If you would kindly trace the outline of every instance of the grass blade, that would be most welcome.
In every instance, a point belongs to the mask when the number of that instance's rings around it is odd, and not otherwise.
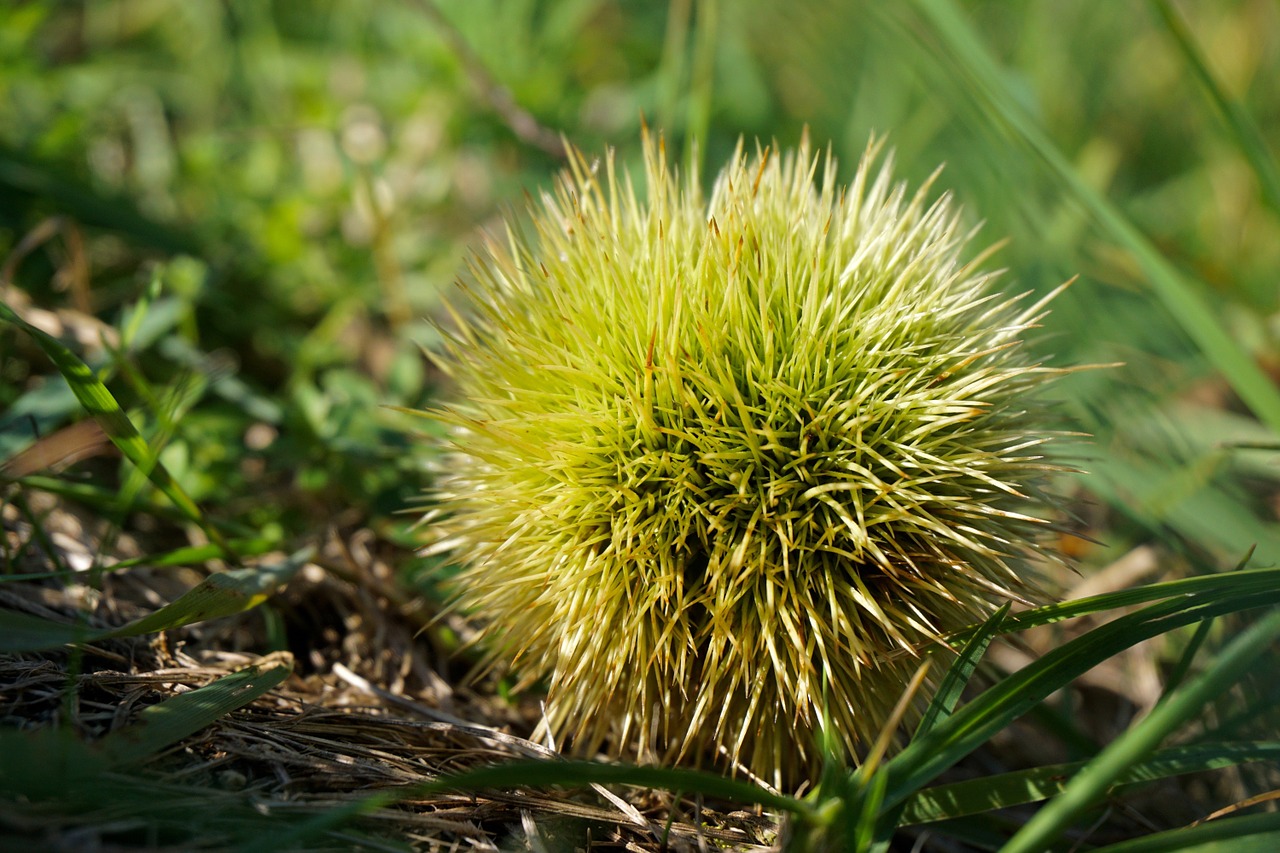
[[[186,520],[186,516],[168,502],[140,500],[128,508],[119,499],[118,490],[87,482],[80,482],[33,474],[13,481],[24,489],[35,489],[82,503],[94,508],[102,513],[118,513],[128,509],[145,512],[162,519],[181,522]],[[218,519],[220,528],[233,535],[248,538],[257,538],[257,528],[229,519]],[[241,553],[235,550],[231,555],[219,548],[219,556],[228,559]]]
[[[225,571],[212,574],[191,590],[153,613],[106,633],[104,637],[127,637],[157,632],[239,613],[256,607],[290,579],[311,557],[311,549],[303,549],[277,565]]]
[[[71,643],[88,643],[110,638],[134,637],[244,612],[257,606],[295,574],[310,559],[311,549],[303,549],[278,565],[225,571],[213,574],[171,603],[150,614],[114,629],[91,629],[84,624],[65,623],[11,610],[0,610],[0,653],[16,653],[48,649]]]
[[[1175,665],[1165,680],[1163,701],[1180,685],[1189,673],[1195,656],[1206,640],[1213,625],[1212,621],[1206,620],[1198,625]]]
[[[405,794],[401,791],[379,791],[336,807],[327,809],[305,820],[299,821],[283,829],[261,834],[252,840],[234,847],[235,853],[275,853],[282,850],[301,850],[310,849],[310,845],[304,846],[303,842],[308,842],[316,836],[334,829],[359,816],[369,814],[381,808],[392,805]]]
[[[696,13],[687,105],[686,148],[686,167],[693,173],[700,173],[702,169],[712,110],[716,52],[720,43],[717,34],[719,28],[720,0],[700,0],[695,3]]]
[[[139,566],[158,568],[197,565],[209,561],[223,558],[225,554],[218,546],[208,543],[201,545],[180,547],[166,553],[143,555],[129,558],[98,567],[101,572],[116,572]],[[265,539],[234,539],[229,542],[240,556],[259,556],[276,548],[278,543]],[[0,575],[0,583],[31,580],[66,579],[77,574],[75,570]]]
[[[103,737],[97,745],[112,765],[129,763],[144,759],[207,727],[218,719],[256,699],[284,681],[293,672],[293,657],[285,651],[266,656],[261,661],[200,688],[181,693],[143,710],[136,721]]]
[[[9,796],[35,802],[66,797],[70,793],[98,783],[101,775],[109,768],[106,758],[67,728],[55,727],[20,729],[7,727],[0,730],[0,791]]]
[[[752,784],[702,771],[646,766],[632,766],[581,761],[529,760],[484,767],[424,784],[415,790],[425,793],[561,786],[585,787],[594,784],[618,784],[718,797],[739,803],[760,805],[782,812],[808,815],[812,807],[800,800],[771,792]]]
[[[1053,143],[1045,131],[1009,89],[1001,68],[968,21],[949,0],[915,0],[914,4],[929,27],[945,62],[959,80],[956,91],[976,100],[984,114],[999,118],[1012,134],[1037,154],[1059,181],[1111,239],[1131,253],[1145,273],[1154,292],[1174,318],[1257,417],[1272,430],[1280,434],[1280,391],[1254,360],[1228,332],[1209,303],[1118,209],[1086,183]]]
[[[69,644],[89,642],[99,637],[100,633],[83,624],[60,622],[31,614],[7,609],[0,609],[0,654],[10,654],[49,649]]]
[[[1144,640],[1212,616],[1280,603],[1280,587],[1273,578],[1269,590],[1240,592],[1230,585],[1194,596],[1158,602],[1138,612],[1122,616],[1059,647],[985,691],[923,737],[914,740],[885,766],[893,776],[885,800],[886,808],[894,807],[1055,691],[1103,661]]]
[[[933,729],[936,725],[950,717],[959,701],[964,689],[972,678],[979,662],[995,636],[1002,632],[1002,625],[1012,606],[1007,603],[998,610],[969,637],[964,647],[944,677],[917,728],[916,736],[923,736]]]
[[[112,442],[135,466],[145,472],[151,481],[192,521],[199,525],[214,543],[223,548],[225,553],[231,553],[219,531],[212,525],[158,459],[119,404],[89,366],[56,339],[25,321],[7,305],[0,303],[0,318],[24,330],[53,362],[81,404],[98,423]]]
[[[201,688],[178,694],[141,711],[138,720],[90,743],[75,736],[68,728],[52,727],[30,730],[0,729],[0,790],[27,800],[78,800],[99,806],[107,799],[102,795],[103,775],[117,766],[145,759],[205,728],[223,716],[251,702],[284,681],[293,670],[293,658],[286,653],[277,653]],[[112,779],[113,796],[131,784],[132,780]]]
[[[218,546],[210,544],[191,546],[184,546],[162,554],[147,555],[124,559],[103,568],[107,571],[117,571],[136,566],[143,565],[154,568],[193,565],[216,559],[224,559],[225,555]],[[259,556],[276,547],[277,543],[266,539],[236,539],[229,542],[239,555]]]
[[[1264,592],[1276,589],[1280,582],[1280,569],[1255,569],[1177,579],[1048,605],[1006,617],[1001,626],[1002,633],[1011,633],[1058,622],[1155,601],[1185,596],[1234,591],[1253,590]],[[965,641],[981,628],[971,628],[949,637],[949,642]]]
[[[969,638],[941,682],[915,732],[915,737],[922,737],[951,716],[960,700],[963,691],[970,681],[981,659],[992,641],[1001,631],[1001,626],[1010,611],[1011,604],[1006,604],[989,617]],[[889,849],[895,829],[901,825],[905,803],[883,812],[877,823],[875,842],[867,847],[876,853],[886,853]],[[880,774],[882,779],[887,779],[886,774]]]
[[[1071,777],[1087,765],[1085,760],[987,776],[924,789],[906,801],[901,823],[907,825],[951,819],[1048,799],[1064,790]],[[1280,760],[1280,742],[1257,742],[1176,747],[1158,751],[1149,758],[1134,764],[1116,779],[1112,788],[1197,772],[1233,767],[1247,762]]]
[[[1095,849],[1095,853],[1167,853],[1172,850],[1186,853],[1271,853],[1280,848],[1280,813],[1274,812],[1208,822],[1195,826],[1163,832],[1105,847]]]
[[[24,152],[0,144],[0,188],[9,188],[23,195],[40,199],[71,216],[78,222],[118,233],[142,244],[173,254],[184,253],[199,256],[203,248],[195,237],[152,220],[142,213],[131,195],[100,194],[81,182],[67,179],[57,165],[30,159]]]
[[[1280,173],[1261,132],[1241,103],[1228,95],[1209,68],[1205,57],[1195,41],[1185,21],[1167,0],[1152,0],[1152,5],[1189,66],[1222,116],[1240,151],[1248,161],[1256,174],[1263,197],[1273,211],[1280,212]]]
[[[1150,753],[1162,739],[1195,714],[1210,700],[1234,684],[1254,661],[1280,634],[1280,610],[1271,613],[1229,644],[1218,657],[1213,667],[1170,696],[1144,719],[1133,726],[1105,749],[1075,776],[1064,792],[1037,813],[1008,843],[1004,853],[1030,853],[1044,849],[1086,809],[1104,796],[1108,787],[1129,768]]]
[[[851,787],[857,787],[846,798],[847,839],[851,842],[851,849],[860,853],[873,850],[878,840],[878,822],[876,816],[880,813],[888,780],[887,773],[873,773],[865,784],[851,783]]]

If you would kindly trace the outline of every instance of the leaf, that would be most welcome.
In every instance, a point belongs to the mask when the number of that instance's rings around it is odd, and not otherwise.
[[[737,803],[762,805],[779,811],[806,815],[812,810],[808,804],[794,798],[774,793],[752,784],[702,771],[644,766],[631,766],[580,761],[531,760],[512,762],[477,769],[417,786],[417,790],[423,793],[541,787],[557,785],[583,787],[595,784],[619,784],[700,794],[730,800]]]
[[[89,643],[106,639],[139,636],[243,612],[255,607],[293,576],[310,559],[311,549],[304,549],[276,566],[239,569],[214,573],[176,600],[152,613],[115,629],[91,629],[86,625],[60,622],[12,610],[0,609],[0,652],[13,653],[48,649],[71,643]]]
[[[1095,853],[1165,853],[1170,850],[1185,853],[1271,853],[1280,848],[1280,813],[1267,813],[1212,821],[1197,825],[1154,834],[1102,848],[1095,848]]]
[[[136,721],[93,742],[85,742],[63,727],[31,730],[0,729],[0,789],[26,798],[65,800],[72,790],[91,790],[103,783],[102,775],[114,768],[152,756],[204,728],[234,710],[248,704],[282,682],[293,671],[293,658],[287,653],[275,653],[250,666],[201,687],[171,697],[143,710]]]
[[[82,184],[63,178],[53,164],[47,165],[28,158],[21,152],[6,146],[0,146],[0,187],[9,187],[39,199],[45,204],[52,202],[79,222],[117,232],[166,252],[199,254],[201,249],[197,241],[187,234],[151,220],[140,211],[133,198],[121,195],[104,195]]]
[[[37,489],[85,504],[103,513],[117,513],[123,510],[140,510],[164,519],[181,522],[185,520],[185,515],[170,503],[161,501],[139,501],[129,507],[120,502],[118,490],[87,482],[73,481],[38,475],[28,475],[15,482],[25,489]],[[252,537],[257,533],[253,527],[231,520],[219,520],[219,527],[239,536]],[[219,548],[219,556],[231,556]]]
[[[846,817],[849,823],[846,829],[847,837],[852,843],[852,849],[861,853],[872,850],[876,840],[877,816],[880,812],[889,775],[875,771],[865,785],[858,784],[846,799]]]
[[[1010,610],[1011,604],[1006,603],[989,618],[968,638],[964,647],[945,675],[916,730],[916,736],[925,735],[939,723],[950,717],[982,658],[994,637],[1002,633],[1004,621]]]
[[[27,613],[6,609],[0,609],[0,653],[17,653],[54,648],[62,645],[92,641],[97,633],[86,625],[61,622]]]
[[[1218,584],[1199,594],[1159,602],[1137,612],[1122,616],[1048,652],[1038,660],[986,690],[924,736],[917,738],[884,766],[892,779],[885,797],[885,809],[891,809],[1047,697],[1099,663],[1144,640],[1212,616],[1280,603],[1280,584],[1273,573],[1264,588],[1243,588],[1235,582],[1250,571],[1212,577]]]
[[[1204,288],[1193,286],[1128,218],[1084,180],[1008,86],[1006,74],[972,26],[951,0],[915,0],[914,4],[935,40],[940,62],[949,67],[959,80],[957,90],[966,93],[983,111],[1039,156],[1062,186],[1116,244],[1128,250],[1142,268],[1156,296],[1255,415],[1274,432],[1280,433],[1280,391],[1237,339],[1233,338],[1204,294]]]
[[[0,790],[10,795],[38,801],[65,798],[69,792],[97,782],[109,766],[106,758],[66,728],[48,728],[28,729],[0,728]]]
[[[251,568],[225,571],[212,574],[181,597],[151,614],[105,634],[104,637],[123,637],[147,634],[243,612],[258,606],[277,589],[288,581],[310,558],[312,549],[303,549],[276,566]]]
[[[1257,177],[1263,198],[1273,211],[1280,212],[1280,172],[1274,159],[1269,152],[1265,138],[1240,101],[1231,97],[1213,74],[1203,53],[1196,43],[1183,17],[1167,0],[1151,0],[1164,26],[1177,45],[1184,59],[1221,115],[1238,149],[1248,161]]]
[[[1007,844],[1004,853],[1031,853],[1044,849],[1066,829],[1090,806],[1104,797],[1108,787],[1130,767],[1148,755],[1160,741],[1201,710],[1205,704],[1234,684],[1280,634],[1280,611],[1274,611],[1231,642],[1216,659],[1214,666],[1170,695],[1146,717],[1131,727],[1085,766],[1072,780],[1064,791],[1035,815]]]
[[[14,480],[35,472],[60,468],[93,456],[108,446],[108,441],[97,421],[83,420],[66,426],[51,434],[41,437],[28,447],[0,463],[0,480]]]
[[[972,633],[941,682],[915,732],[915,737],[925,736],[938,724],[951,716],[980,661],[992,641],[1001,631],[1001,627],[1011,608],[1011,604],[1005,604]],[[877,853],[888,853],[895,829],[903,823],[905,803],[883,812],[876,823],[877,829],[874,843],[868,847]]]
[[[1207,639],[1213,624],[1210,620],[1205,620],[1198,625],[1175,665],[1165,679],[1163,701],[1168,697],[1170,693],[1180,685],[1190,671],[1192,663],[1196,654]]]
[[[211,540],[227,553],[231,553],[218,529],[210,524],[199,509],[158,459],[111,393],[84,362],[56,339],[25,321],[6,304],[0,302],[0,318],[24,330],[54,363],[81,404],[98,423],[117,448],[136,466],[192,521],[201,526]]]
[[[920,790],[905,802],[901,825],[909,825],[950,819],[1047,799],[1061,792],[1072,777],[1089,762],[1079,761],[986,776]],[[1176,747],[1158,751],[1148,758],[1134,764],[1116,780],[1113,787],[1145,782],[1189,773],[1233,767],[1247,762],[1280,760],[1280,742],[1214,744]]]
[[[165,553],[140,556],[124,559],[103,568],[107,571],[117,571],[139,565],[143,565],[154,568],[159,567],[194,565],[210,560],[219,559],[226,556],[218,546],[212,544],[179,547]],[[229,542],[238,555],[260,555],[274,548],[277,544],[268,539],[237,539]]]
[[[358,798],[342,805],[327,809],[311,817],[280,829],[262,833],[250,841],[239,845],[235,848],[236,853],[275,853],[282,850],[299,850],[310,849],[303,842],[343,825],[357,816],[364,815],[393,804],[404,794],[403,789],[396,791],[381,791]]]
[[[1002,622],[1001,632],[1011,633],[1058,622],[1159,600],[1192,595],[1240,592],[1246,589],[1262,592],[1272,591],[1280,587],[1280,569],[1254,569],[1191,577],[1141,586],[1043,606],[1009,616]],[[980,627],[963,630],[949,637],[948,642],[967,641]]]
[[[221,678],[206,686],[178,694],[143,710],[136,721],[105,736],[96,744],[111,765],[127,764],[146,758],[205,728],[227,714],[250,703],[284,681],[293,671],[293,656],[286,652],[277,652],[246,668]]]

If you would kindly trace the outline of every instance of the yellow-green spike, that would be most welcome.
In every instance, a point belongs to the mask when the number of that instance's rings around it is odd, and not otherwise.
[[[1053,507],[1043,505],[1043,481],[1058,471],[1040,447],[1056,439],[1038,392],[1057,372],[1036,364],[1019,337],[1044,309],[991,291],[992,276],[964,256],[968,231],[950,201],[895,184],[873,141],[848,189],[836,187],[832,158],[739,147],[707,195],[665,162],[660,142],[646,136],[645,197],[607,154],[601,169],[575,151],[555,193],[542,193],[528,223],[482,249],[441,357],[456,387],[456,401],[435,414],[454,426],[452,452],[441,476],[428,535],[466,567],[457,581],[458,605],[480,623],[492,662],[515,660],[526,684],[547,683],[546,719],[557,742],[579,752],[605,748],[650,759],[742,767],[776,783],[796,783],[819,768],[823,714],[835,725],[831,742],[853,760],[874,742],[937,636],[983,619],[1007,601],[1037,598],[1031,563],[1043,556]]]

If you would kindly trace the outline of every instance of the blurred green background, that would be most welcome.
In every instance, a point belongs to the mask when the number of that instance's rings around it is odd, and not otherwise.
[[[741,136],[792,146],[804,131],[837,154],[848,176],[872,132],[889,137],[901,175],[916,184],[945,163],[938,186],[957,195],[980,234],[974,248],[1005,238],[1003,287],[1042,293],[1078,274],[1045,323],[1043,356],[1061,364],[1122,362],[1124,366],[1078,373],[1059,387],[1065,423],[1095,436],[1078,449],[1087,477],[1061,484],[1074,499],[1080,532],[1106,544],[1063,543],[1087,565],[1103,565],[1138,544],[1154,541],[1215,567],[1231,566],[1255,543],[1259,564],[1280,558],[1280,285],[1280,191],[1267,143],[1280,132],[1280,9],[1273,2],[1153,3],[854,2],[441,0],[437,2],[97,0],[93,2],[9,2],[0,7],[0,255],[13,281],[4,298],[26,315],[47,311],[99,369],[184,487],[214,515],[270,547],[290,544],[325,522],[370,526],[408,548],[412,507],[428,481],[431,425],[394,410],[427,406],[440,388],[419,348],[433,346],[432,316],[480,233],[550,182],[560,134],[589,153],[615,147],[625,162],[637,162],[641,121],[665,132],[669,150],[712,174]],[[0,460],[80,416],[79,407],[21,332],[0,327]],[[122,333],[114,347],[95,343],[93,317]],[[115,513],[118,494],[107,488],[97,498]]]

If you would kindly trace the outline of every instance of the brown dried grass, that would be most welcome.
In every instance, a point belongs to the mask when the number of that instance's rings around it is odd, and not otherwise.
[[[467,687],[462,678],[467,664],[451,662],[437,635],[432,607],[397,587],[392,566],[397,554],[364,527],[331,532],[317,556],[269,606],[279,615],[290,648],[274,652],[295,659],[295,673],[277,689],[119,777],[121,790],[162,799],[174,810],[224,811],[231,822],[265,816],[260,832],[283,829],[287,821],[322,815],[375,792],[393,790],[483,765],[530,757],[555,759],[555,752],[524,737],[538,721],[537,700],[504,701],[492,682]],[[771,849],[778,830],[771,817],[656,792],[619,788],[613,791],[521,791],[406,796],[308,842],[307,849],[499,849],[522,837],[532,850],[580,846],[624,850]],[[184,690],[204,685],[258,660],[269,645],[268,620],[255,612],[132,640],[113,640],[44,653],[0,655],[0,724],[27,730],[60,726],[88,743],[135,720],[140,710]],[[95,804],[0,802],[0,826],[10,842],[48,849],[223,849],[236,832],[176,842],[141,809],[131,814],[128,799],[104,793]],[[68,581],[6,583],[0,587],[0,606],[64,621],[79,618],[105,628],[146,613],[189,586],[204,570],[137,569],[103,576],[97,589],[83,572]],[[3,509],[8,553],[24,553],[20,571],[39,571],[81,560],[110,541],[107,527],[45,495],[31,493],[50,555],[10,502]],[[132,538],[114,538],[120,559],[139,549]]]

